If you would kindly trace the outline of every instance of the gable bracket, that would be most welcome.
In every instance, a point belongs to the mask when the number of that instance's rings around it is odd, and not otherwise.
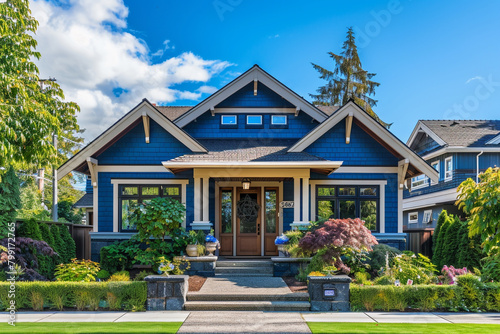
[[[145,142],[149,144],[150,142],[150,121],[149,117],[146,112],[143,112],[142,114],[142,118],[144,127],[145,137]]]
[[[257,96],[257,94],[258,80],[256,79],[254,79],[254,96]]]
[[[215,109],[212,105],[212,107],[210,107],[211,116],[215,116]]]
[[[297,106],[296,109],[295,113],[295,117],[297,117],[298,116],[300,111],[300,107]]]
[[[86,162],[87,160],[88,167],[91,175],[92,185],[95,189],[97,186],[97,170],[98,160],[94,158],[90,157],[87,157]]]
[[[398,163],[398,179],[399,187],[400,189],[404,188],[405,181],[406,175],[408,169],[409,163],[409,159],[403,159],[405,160],[400,160]]]
[[[346,134],[345,132],[346,140],[346,144],[349,144],[350,142],[351,133],[353,117],[353,112],[350,112],[348,116],[346,118]]]

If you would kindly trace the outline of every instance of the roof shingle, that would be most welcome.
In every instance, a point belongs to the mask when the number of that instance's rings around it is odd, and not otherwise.
[[[500,134],[500,120],[422,120],[420,121],[450,146],[471,147],[482,147],[491,139]],[[498,145],[490,145],[493,146],[500,146]]]

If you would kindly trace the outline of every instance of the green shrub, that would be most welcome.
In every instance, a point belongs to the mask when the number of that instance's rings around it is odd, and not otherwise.
[[[400,280],[401,284],[406,284],[410,278],[414,284],[425,284],[429,283],[436,270],[435,267],[428,258],[421,254],[413,255],[402,254],[393,258],[394,263],[390,270],[389,274],[395,279]]]
[[[435,263],[436,264],[434,256],[435,253],[436,255],[436,250],[438,242],[438,237],[440,233],[442,227],[446,221],[448,215],[446,210],[442,210],[438,218],[435,230],[434,231],[432,237],[432,249],[433,259],[432,257],[433,263]]]
[[[100,264],[102,268],[108,271],[112,274],[118,271],[121,271],[132,268],[133,261],[136,256],[141,252],[140,246],[140,242],[133,240],[127,240],[119,242],[118,241],[108,246],[102,247],[100,251]]]
[[[54,249],[59,255],[59,256],[57,260],[58,263],[65,263],[65,259],[67,259],[67,256],[66,247],[62,239],[60,230],[58,226],[54,224],[49,228],[54,239],[54,243],[55,249]]]
[[[95,277],[100,269],[98,263],[88,260],[82,260],[72,259],[71,263],[65,264],[60,264],[56,267],[55,274],[58,281],[67,281],[90,282],[95,281]]]
[[[485,298],[483,291],[485,288],[484,283],[481,282],[479,277],[472,274],[466,274],[457,276],[457,285],[460,289],[460,297],[462,304],[458,305],[466,311],[480,311],[484,304]]]
[[[444,244],[442,260],[442,266],[446,265],[450,266],[451,265],[457,267],[459,247],[459,232],[463,224],[458,217],[454,216],[450,216],[451,221],[450,222],[451,225],[448,228],[444,240]]]
[[[110,273],[106,270],[105,269],[102,269],[96,274],[96,278],[98,278],[102,280],[105,280],[109,278],[110,277]]]
[[[444,220],[438,233],[436,239],[436,243],[435,248],[432,260],[436,267],[440,269],[447,263],[443,263],[444,253],[445,241],[447,232],[449,228],[452,223],[452,220],[450,216],[449,217],[444,209],[440,215],[440,219]]]
[[[72,260],[70,259],[76,258],[76,245],[74,240],[69,231],[68,226],[64,225],[62,225],[59,229],[61,233],[61,237],[63,242],[64,242],[66,250],[66,257],[65,262],[68,262]]]
[[[145,310],[145,304],[147,297],[147,284],[143,282],[95,282],[91,283],[77,282],[16,282],[16,309],[26,309],[28,308],[40,310],[47,308],[59,310],[63,310],[63,308],[76,308],[79,310],[97,310],[100,304],[105,305],[105,309],[116,310],[141,311]],[[11,283],[0,283],[0,309],[4,310],[9,306],[8,291]]]
[[[128,271],[121,271],[115,273],[109,277],[108,281],[112,282],[113,281],[130,281],[130,275]]]
[[[370,277],[369,273],[365,272],[355,272],[354,275],[356,283],[366,285],[373,285],[373,282],[370,281]]]
[[[379,244],[372,247],[373,251],[368,253],[368,263],[370,266],[371,270],[376,271],[380,270],[380,268],[386,268],[386,257],[387,257],[389,268],[392,264],[392,259],[397,255],[403,253],[399,249],[383,244]]]
[[[374,279],[373,284],[376,285],[394,285],[395,281],[395,279],[389,275],[384,275]]]
[[[151,271],[146,270],[142,270],[135,276],[133,280],[136,281],[144,281],[144,278],[150,275],[152,275],[156,274]]]
[[[482,266],[482,279],[485,281],[491,281],[500,282],[500,251],[496,253],[484,258],[481,260]]]
[[[3,282],[7,280],[7,274],[4,270],[0,269],[0,282]]]
[[[17,230],[17,235],[20,237],[25,237],[30,238],[34,240],[43,240],[42,237],[41,231],[40,231],[38,222],[34,218],[26,220],[22,222]]]

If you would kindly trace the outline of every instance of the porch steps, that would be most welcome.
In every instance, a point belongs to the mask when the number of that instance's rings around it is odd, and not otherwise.
[[[241,260],[237,261],[228,260],[216,261],[215,276],[237,276],[258,277],[260,276],[265,277],[269,277],[273,276],[273,265],[271,261],[265,260]]]
[[[188,301],[297,301],[304,301],[309,302],[309,293],[294,293],[292,292],[287,294],[277,294],[273,295],[267,294],[208,294],[192,293],[188,293],[187,298]]]
[[[268,301],[187,301],[185,304],[185,310],[190,311],[214,311],[219,310],[232,311],[309,311],[310,307],[310,303],[305,301],[272,301],[266,300]]]

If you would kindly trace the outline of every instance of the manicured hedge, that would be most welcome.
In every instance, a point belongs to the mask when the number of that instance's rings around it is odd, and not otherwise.
[[[500,311],[500,284],[496,283],[488,283],[476,288],[470,288],[469,286],[447,285],[425,285],[403,286],[398,287],[394,286],[361,286],[351,285],[350,295],[351,309],[354,311],[392,311],[390,310],[402,311],[410,309],[425,311]]]
[[[16,309],[26,309],[30,308],[34,310],[40,311],[44,309],[51,309],[62,310],[66,308],[75,308],[78,310],[96,310],[100,309],[115,310],[144,311],[147,297],[147,287],[146,282],[95,282],[91,283],[79,282],[17,282],[15,293]],[[0,282],[0,309],[5,310],[9,304],[8,293],[10,283]]]

